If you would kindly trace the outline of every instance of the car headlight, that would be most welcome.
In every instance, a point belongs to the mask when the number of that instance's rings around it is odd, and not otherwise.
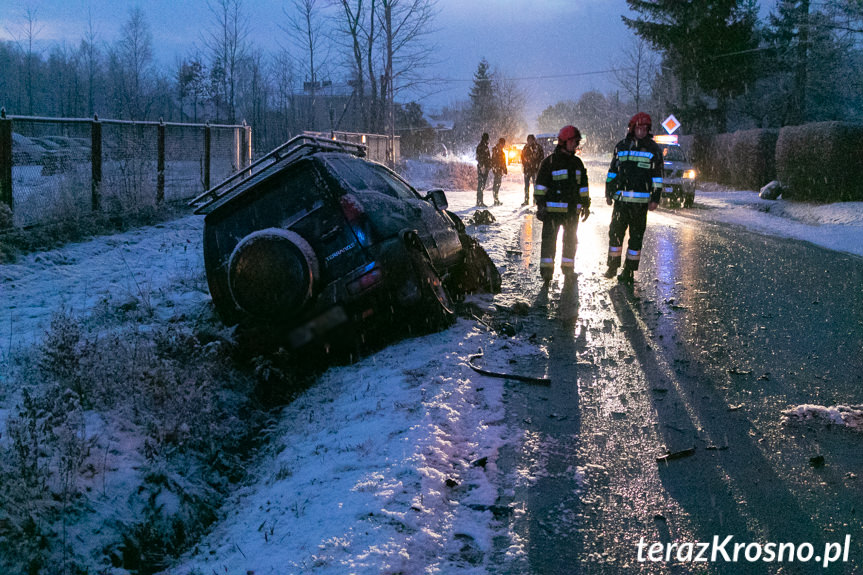
[[[685,171],[683,177],[686,179],[695,179],[696,177],[696,172],[694,169],[690,169]]]

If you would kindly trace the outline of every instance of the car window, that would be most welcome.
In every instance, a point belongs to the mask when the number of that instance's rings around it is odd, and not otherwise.
[[[370,190],[386,194],[399,199],[410,200],[418,197],[411,188],[393,176],[382,167],[375,164],[352,158],[328,158],[330,162],[338,175],[344,180],[355,190],[359,192]]]
[[[674,161],[683,162],[687,161],[686,157],[682,149],[678,146],[664,146],[663,151],[664,161]]]

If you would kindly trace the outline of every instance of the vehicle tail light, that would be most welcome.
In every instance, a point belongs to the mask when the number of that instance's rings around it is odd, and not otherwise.
[[[380,267],[379,267],[373,262],[366,267],[366,272],[358,278],[347,284],[346,288],[349,294],[356,295],[381,282],[383,278],[383,275]]]
[[[343,213],[348,223],[352,229],[360,245],[364,246],[368,246],[371,241],[369,234],[369,228],[364,208],[353,194],[343,194],[340,199],[340,205]]]

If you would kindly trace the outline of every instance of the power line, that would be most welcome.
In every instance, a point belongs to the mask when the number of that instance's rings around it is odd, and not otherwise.
[[[595,71],[565,74],[547,75],[520,77],[515,77],[503,76],[508,80],[533,80],[556,79],[562,78],[575,77],[613,73],[618,71],[632,69],[631,67],[624,67],[612,69]],[[441,78],[436,81],[458,83],[462,82],[474,82],[475,78],[465,79],[457,79]]]

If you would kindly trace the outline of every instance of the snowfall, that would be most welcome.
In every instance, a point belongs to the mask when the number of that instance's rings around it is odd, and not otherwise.
[[[514,338],[503,339],[477,321],[461,318],[453,327],[441,333],[401,341],[353,364],[331,368],[299,398],[283,407],[278,425],[246,484],[222,505],[221,516],[207,536],[167,572],[173,575],[323,573],[487,573],[493,548],[503,547],[503,558],[517,562],[527,547],[492,511],[501,494],[497,456],[504,446],[520,446],[527,438],[505,423],[505,380],[482,376],[470,368],[469,357],[483,349],[488,354],[506,345],[509,356],[543,354],[534,344]],[[119,301],[147,290],[157,321],[197,314],[210,303],[202,279],[202,216],[190,215],[170,222],[21,257],[15,264],[0,266],[2,305],[0,312],[0,359],[12,350],[38,344],[56,311],[66,309],[85,316],[107,300]],[[819,205],[759,199],[757,191],[734,191],[707,183],[699,188],[690,217],[748,228],[760,233],[789,237],[863,257],[863,202]],[[503,205],[492,209],[498,225],[469,228],[499,265],[505,265],[508,230],[517,229],[529,208],[521,207],[521,175],[508,177],[501,194]],[[786,417],[819,418],[855,427],[862,421],[859,407],[802,405],[790,408]],[[433,162],[411,162],[405,175],[420,189],[442,186]],[[474,211],[474,191],[447,189],[451,209],[467,220]],[[520,469],[514,484],[534,482],[544,469]],[[0,395],[0,428],[11,409],[14,394]],[[133,463],[115,468],[107,482],[123,485],[122,473],[132,473]],[[472,296],[476,306],[493,306],[492,296]],[[602,185],[590,189],[595,201],[602,202]],[[607,226],[603,218],[592,218],[582,225]]]

